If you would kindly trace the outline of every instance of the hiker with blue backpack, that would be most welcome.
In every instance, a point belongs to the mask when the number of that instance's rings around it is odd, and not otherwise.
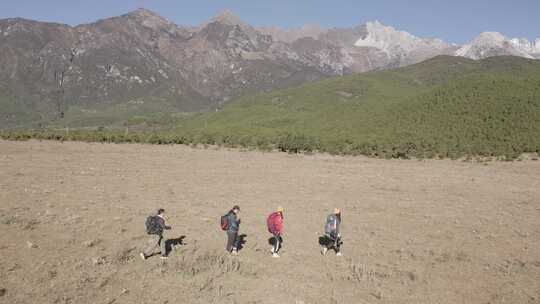
[[[226,251],[231,254],[236,255],[238,252],[239,239],[238,237],[239,229],[241,221],[238,214],[240,211],[240,207],[236,204],[227,214],[221,217],[221,229],[226,232],[227,238]]]
[[[340,247],[342,244],[340,229],[341,221],[341,209],[335,208],[332,214],[328,215],[326,221],[324,228],[324,235],[321,241],[322,249],[321,254],[326,255],[327,251],[333,249],[335,250],[337,256],[341,256],[342,254],[340,250]]]
[[[166,225],[164,216],[165,210],[161,208],[157,211],[157,214],[147,217],[146,224],[146,232],[150,236],[147,247],[144,251],[139,254],[144,261],[155,253],[156,249],[160,248],[161,259],[167,259],[166,245],[166,241],[163,235],[165,229],[170,231],[171,227]]]

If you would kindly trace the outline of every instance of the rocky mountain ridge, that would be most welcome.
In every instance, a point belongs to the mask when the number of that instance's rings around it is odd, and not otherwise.
[[[232,13],[227,11],[196,27],[181,26],[146,9],[139,9],[124,15],[75,26],[13,18],[0,20],[0,96],[0,125],[15,125],[22,120],[37,121],[51,119],[62,119],[73,109],[88,111],[120,104],[142,111],[195,111],[218,107],[232,98],[251,92],[258,92],[307,83],[327,77],[410,65],[438,55],[457,55],[475,59],[498,55],[511,55],[540,59],[540,39],[534,43],[521,39],[510,39],[495,33],[485,33],[467,45],[461,47],[436,39],[424,39],[376,22],[369,22],[358,27],[341,29],[325,29],[315,26],[307,26],[300,30],[282,31],[276,28],[256,28],[244,22]]]

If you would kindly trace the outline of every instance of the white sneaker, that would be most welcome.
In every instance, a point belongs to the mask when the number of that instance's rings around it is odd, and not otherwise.
[[[322,251],[321,252],[321,253],[323,256],[326,255],[326,254],[328,250],[326,247],[323,247]]]
[[[273,253],[272,256],[274,258],[280,258],[280,257],[277,253]]]
[[[335,254],[337,255],[336,256],[340,257],[343,255],[341,254],[343,253],[339,252]]]
[[[140,256],[143,261],[147,260],[146,259],[146,257],[144,253],[140,253]]]
[[[238,251],[235,249],[233,249],[231,253],[231,254],[236,256],[237,254],[238,256]]]

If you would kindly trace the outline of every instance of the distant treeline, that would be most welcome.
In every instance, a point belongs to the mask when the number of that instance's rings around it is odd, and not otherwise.
[[[372,143],[355,143],[350,140],[337,140],[327,143],[323,143],[317,138],[301,134],[286,133],[272,138],[255,136],[235,136],[212,134],[183,135],[172,133],[147,133],[139,132],[126,134],[125,132],[116,130],[72,130],[68,132],[64,130],[2,130],[0,134],[0,138],[5,140],[24,141],[33,139],[40,140],[69,141],[104,143],[131,143],[165,145],[177,144],[195,146],[205,146],[210,145],[231,148],[243,148],[264,151],[278,151],[292,153],[327,153],[335,155],[361,155],[380,158],[450,158],[455,159],[463,157],[493,157],[503,160],[511,160],[515,159],[524,153],[540,153],[540,145],[528,147],[521,145],[514,146],[510,144],[499,147],[491,143],[485,146],[478,145],[478,151],[470,148],[466,150],[461,146],[449,144],[433,144],[426,142],[406,142],[394,144]]]

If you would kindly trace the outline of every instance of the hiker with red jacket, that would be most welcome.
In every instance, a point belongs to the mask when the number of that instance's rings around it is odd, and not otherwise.
[[[166,246],[166,240],[163,235],[165,229],[170,231],[171,227],[166,225],[164,216],[165,210],[161,208],[157,212],[157,214],[149,216],[146,221],[146,229],[147,233],[150,237],[148,244],[145,250],[139,254],[143,260],[145,260],[154,254],[156,249],[160,247],[161,259],[167,259]]]
[[[278,207],[276,212],[274,212],[268,216],[267,220],[267,224],[268,230],[273,236],[272,257],[276,258],[280,257],[278,253],[281,248],[282,242],[283,242],[282,235],[284,229],[283,220],[283,214],[284,210],[282,206]]]
[[[222,217],[221,222],[221,228],[226,231],[227,236],[227,240],[226,251],[234,255],[238,254],[238,245],[239,241],[238,236],[240,223],[241,221],[238,214],[241,208],[236,204],[227,214]]]

